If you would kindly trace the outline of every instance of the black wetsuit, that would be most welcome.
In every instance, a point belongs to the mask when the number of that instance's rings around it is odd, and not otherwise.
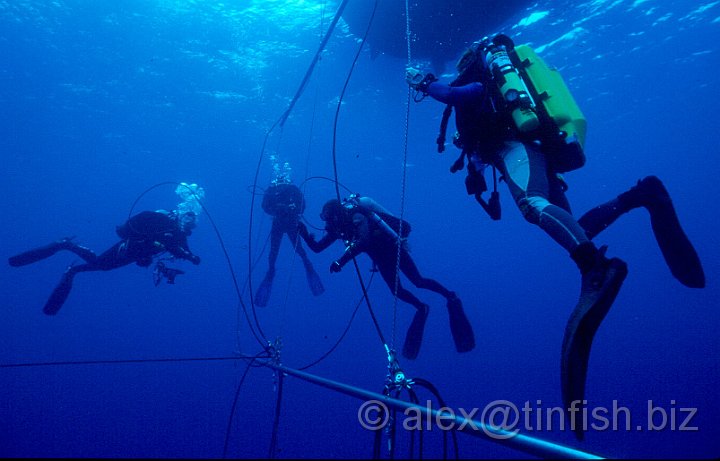
[[[86,260],[86,264],[74,266],[70,269],[74,272],[97,271],[105,271],[115,269],[133,263],[143,267],[150,266],[153,257],[164,252],[168,252],[174,257],[194,262],[200,260],[188,249],[187,234],[180,229],[175,220],[171,219],[167,214],[153,211],[144,211],[132,217],[124,224],[116,228],[117,234],[123,239],[95,258],[90,257],[86,254],[77,253]],[[72,248],[67,248],[72,252]]]
[[[317,242],[304,225],[300,223],[300,234],[314,252],[321,252],[337,240],[343,240],[346,245],[346,252],[330,265],[330,272],[337,272],[350,260],[361,253],[367,253],[380,273],[387,286],[399,299],[412,305],[416,311],[407,332],[402,352],[406,358],[415,359],[418,355],[422,342],[425,324],[429,311],[429,306],[421,301],[412,293],[403,287],[398,276],[397,267],[416,287],[430,290],[439,294],[446,298],[450,329],[456,349],[460,354],[474,350],[475,342],[473,329],[465,313],[460,298],[453,292],[434,280],[421,275],[407,248],[406,239],[410,231],[410,224],[394,216],[369,197],[353,196],[343,204],[336,200],[331,200],[325,204],[321,217],[326,223],[326,234]],[[400,244],[398,265],[398,241]]]
[[[304,226],[300,227],[301,235],[307,243],[309,248],[315,252],[322,252],[338,239],[349,242],[344,254],[334,263],[342,267],[354,257],[364,252],[371,258],[390,290],[394,292],[397,262],[397,234],[392,234],[381,224],[371,218],[370,211],[373,206],[379,207],[376,203],[367,197],[359,197],[364,206],[358,206],[335,221],[328,221],[326,227],[326,234],[319,241],[315,241]],[[430,290],[440,294],[449,300],[456,297],[455,293],[449,290],[436,281],[422,276],[408,251],[404,240],[400,249],[400,269],[416,287]],[[403,286],[398,279],[398,298],[418,308],[422,308],[425,304]],[[404,223],[405,230],[409,230],[409,225]]]
[[[70,292],[74,277],[77,273],[91,271],[108,271],[134,263],[144,268],[151,264],[154,256],[167,252],[177,258],[186,259],[195,264],[200,264],[200,258],[192,253],[188,247],[187,237],[190,233],[189,229],[185,231],[180,228],[176,219],[171,218],[166,212],[145,211],[135,215],[116,229],[118,235],[123,239],[98,256],[92,250],[74,243],[68,238],[31,250],[9,258],[10,266],[23,266],[49,257],[61,250],[68,250],[80,256],[86,263],[68,267],[44,308],[45,314],[54,315],[59,311]]]
[[[324,288],[319,277],[316,273],[298,236],[298,224],[301,216],[305,209],[305,203],[302,191],[295,184],[282,183],[272,185],[265,191],[262,203],[263,210],[273,217],[272,226],[270,234],[270,250],[268,256],[268,269],[264,279],[256,292],[255,303],[260,306],[265,306],[269,299],[282,237],[286,235],[291,242],[294,250],[301,259],[304,265],[309,285],[314,295],[318,295],[324,293]]]
[[[262,204],[263,210],[273,217],[272,226],[270,236],[271,242],[268,260],[269,265],[268,272],[274,272],[282,236],[286,235],[293,245],[294,249],[306,265],[311,265],[306,253],[298,238],[298,223],[305,208],[305,201],[301,190],[293,184],[278,184],[270,187],[265,191]]]

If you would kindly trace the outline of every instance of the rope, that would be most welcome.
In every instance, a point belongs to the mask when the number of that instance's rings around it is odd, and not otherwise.
[[[305,162],[304,179],[299,188],[302,194],[302,206],[304,210],[306,202],[305,196],[308,174],[310,170],[310,161],[312,149],[312,142],[316,118],[317,107],[317,103],[319,99],[319,87],[316,83],[307,142],[307,151],[305,157]],[[281,334],[284,334],[287,320],[287,308],[290,297],[290,290],[295,272],[291,270],[288,276],[283,302],[281,326]],[[294,237],[294,241],[290,237],[290,233],[286,234],[291,241],[293,248],[293,252],[290,263],[290,268],[294,269],[299,255],[298,251],[298,247],[302,248],[301,237],[296,231]],[[322,32],[324,16],[325,3],[323,3],[320,15],[319,31]],[[306,257],[302,260],[307,279],[307,269],[306,265],[312,265],[307,256],[306,251]],[[344,4],[339,8],[336,19],[344,8]],[[323,43],[321,38],[320,50],[324,48],[325,43]],[[334,26],[334,22],[329,28],[328,35]]]
[[[342,4],[339,7],[321,43],[319,48],[314,57],[295,95],[286,111],[281,116],[278,121],[281,127],[283,126],[298,99],[301,95],[311,75],[315,65],[321,56],[323,50],[344,10],[348,0],[343,0]]]
[[[309,364],[297,369],[303,371],[312,367],[316,365],[326,358],[337,348],[344,338],[349,331],[350,328],[360,307],[362,304],[363,299],[362,296],[356,305],[345,329],[336,342],[327,352],[322,355],[317,359]],[[370,286],[374,277],[374,272],[368,283],[368,287]]]
[[[255,331],[248,315],[247,308],[242,299],[242,294],[230,257],[223,239],[218,228],[211,215],[200,198],[197,196],[191,188],[184,186],[193,194],[208,218],[217,237],[227,263],[239,303],[245,315],[252,334],[261,346],[265,347],[266,341],[263,334],[258,325],[258,330],[263,339],[260,339]],[[173,181],[166,181],[154,185],[148,188],[140,194],[132,204],[128,216],[130,217],[137,203],[148,193],[156,188],[167,185],[181,186],[181,184]]]
[[[334,119],[332,147],[332,153],[335,189],[337,200],[341,199],[340,195],[337,168],[337,127],[339,118],[339,114],[343,99],[356,64],[365,43],[376,13],[379,0],[375,0],[373,10],[363,37],[354,59],[340,95],[339,97]],[[360,286],[373,323],[384,347],[387,348],[387,343],[379,325],[379,322],[373,311],[366,288],[363,281],[359,266],[355,258],[353,258],[353,262]]]
[[[248,238],[248,267],[252,270],[252,233],[255,198],[255,190],[257,187],[257,181],[266,146],[270,133],[278,126],[282,128],[297,101],[303,92],[316,64],[320,58],[323,50],[343,12],[348,0],[343,0],[334,17],[300,85],[288,107],[266,132],[255,173],[250,210],[250,218]],[[248,276],[248,284],[252,309],[255,322],[258,330],[267,344],[265,336],[259,324],[255,307],[252,281],[252,277]]]
[[[248,237],[248,283],[249,293],[254,320],[258,330],[263,338],[265,345],[268,341],[258,321],[254,300],[254,293],[251,274],[252,274],[253,263],[252,258],[252,232],[254,221],[254,210],[256,193],[258,178],[262,161],[269,136],[279,122],[279,120],[277,120],[266,133],[263,142],[257,164],[254,178],[251,199],[249,214]]]
[[[186,362],[217,361],[233,361],[246,359],[248,357],[240,356],[233,356],[229,357],[209,357],[187,358],[171,358],[149,359],[100,360],[67,361],[53,362],[37,362],[9,364],[0,364],[0,368],[21,368],[53,366],[88,365],[128,364],[145,363],[163,363]]]
[[[397,320],[398,292],[400,284],[400,267],[402,250],[403,246],[402,231],[404,219],[405,201],[407,182],[407,164],[408,154],[409,124],[410,108],[411,90],[409,87],[406,105],[404,135],[403,161],[401,185],[399,223],[397,246],[394,288],[393,292],[394,296],[393,303],[393,317],[390,349],[394,349],[395,339],[397,328]],[[407,67],[409,67],[411,62],[411,33],[410,29],[409,4],[407,0],[405,2],[407,54],[408,58]]]
[[[274,416],[271,439],[268,457],[270,459],[275,459],[276,457],[279,422],[281,413],[281,407],[283,392],[284,373],[278,371],[276,374],[278,380],[276,406]]]
[[[234,416],[236,410],[241,388],[248,374],[254,363],[257,359],[262,357],[267,358],[261,354],[265,354],[265,350],[251,358],[238,384],[235,394],[230,414],[226,431],[224,445],[223,454],[223,458],[227,458],[227,453],[232,423]],[[242,357],[245,359],[247,357]]]

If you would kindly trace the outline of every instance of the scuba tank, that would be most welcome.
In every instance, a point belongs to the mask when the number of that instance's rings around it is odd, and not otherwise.
[[[348,198],[344,199],[342,203],[343,207],[350,212],[359,212],[375,223],[382,231],[395,240],[399,238],[407,238],[411,230],[411,226],[408,222],[399,218],[391,214],[378,205],[373,201],[366,205],[361,204],[359,194],[351,194]],[[402,227],[402,235],[399,235],[400,227]]]
[[[536,113],[536,106],[525,83],[517,69],[511,60],[507,48],[512,48],[512,41],[504,35],[498,35],[491,41],[486,41],[481,51],[481,58],[497,86],[504,102],[511,111],[512,118],[517,129],[522,133],[529,132],[538,128],[540,122]]]

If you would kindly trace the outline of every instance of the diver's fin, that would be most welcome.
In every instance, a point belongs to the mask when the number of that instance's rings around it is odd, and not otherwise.
[[[457,296],[448,300],[447,305],[450,327],[456,350],[460,353],[468,352],[475,348],[475,339],[472,327],[464,312],[461,300]]]
[[[74,273],[69,268],[63,275],[60,281],[53,291],[50,297],[43,308],[43,312],[47,315],[55,315],[61,308],[65,302],[72,288]]]
[[[267,274],[261,283],[256,292],[254,301],[256,306],[263,307],[267,306],[271,292],[274,275]]]
[[[310,288],[314,296],[318,296],[324,293],[325,291],[323,284],[319,276],[311,266],[309,269],[306,269],[306,277]]]
[[[407,332],[403,348],[403,356],[409,359],[414,359],[418,356],[420,348],[422,344],[423,337],[426,320],[429,312],[429,306],[423,304],[417,311],[414,316],[410,326]]]
[[[573,429],[578,440],[582,440],[584,436],[584,429],[582,423],[578,419],[579,412],[583,407],[587,371],[591,347],[594,335],[611,307],[627,274],[627,264],[617,258],[613,258],[602,263],[605,269],[602,281],[596,286],[592,285],[592,276],[583,276],[583,282],[580,298],[566,326],[561,353],[561,383],[563,403],[571,418],[574,417]],[[579,410],[572,413],[571,408]]]
[[[17,267],[27,265],[47,258],[53,255],[63,248],[62,243],[60,242],[53,242],[53,243],[24,252],[9,258],[8,261],[11,266]]]
[[[651,190],[655,199],[647,207],[650,213],[653,232],[666,262],[673,276],[686,286],[693,288],[702,288],[706,285],[704,271],[696,251],[683,230],[669,195],[663,185],[658,178],[651,176],[643,180],[645,187]]]

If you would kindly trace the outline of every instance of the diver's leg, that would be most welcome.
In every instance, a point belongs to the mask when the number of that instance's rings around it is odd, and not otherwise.
[[[589,239],[592,239],[612,224],[620,216],[630,210],[629,208],[625,209],[621,206],[620,199],[616,198],[593,208],[584,214],[578,221],[580,225],[584,228]]]
[[[508,144],[501,154],[501,158],[497,165],[504,176],[513,198],[526,220],[538,226],[570,253],[581,244],[589,242],[584,230],[567,210],[569,205],[559,206],[550,202],[550,184],[548,176],[548,167],[544,156],[536,147],[529,144],[516,142]]]
[[[426,278],[421,275],[414,261],[409,253],[405,248],[401,248],[400,253],[400,269],[416,287],[430,290],[439,294],[449,300],[456,297],[455,292],[449,290],[434,279]]]
[[[296,225],[286,231],[288,238],[291,242],[295,251],[301,259],[305,269],[306,277],[309,286],[314,296],[318,296],[325,292],[323,284],[319,276],[315,270],[303,246]]]
[[[56,315],[60,309],[64,304],[68,297],[72,288],[74,277],[77,273],[82,272],[99,270],[103,270],[93,262],[75,266],[68,266],[66,270],[61,277],[59,282],[54,289],[46,303],[42,311],[47,315]]]
[[[669,194],[660,179],[654,176],[650,176],[638,181],[635,186],[611,200],[590,210],[580,218],[579,222],[591,239],[608,227],[621,215],[633,209],[643,207],[649,211],[654,235],[666,262],[672,273],[680,282],[689,287],[700,288],[705,287],[705,277],[703,268],[696,251],[681,226]]]
[[[373,259],[383,279],[393,293],[397,282],[397,298],[414,306],[417,310],[409,327],[406,336],[403,346],[403,356],[409,359],[414,359],[418,356],[422,343],[425,325],[429,312],[429,306],[423,303],[409,291],[402,287],[400,280],[396,280],[398,275],[396,270],[394,259],[386,255],[383,259],[373,258]]]
[[[440,294],[446,298],[451,332],[456,348],[458,352],[467,352],[475,348],[475,344],[474,332],[471,325],[464,311],[462,303],[460,299],[455,292],[449,290],[433,279],[422,277],[414,261],[409,253],[405,248],[401,248],[400,257],[400,267],[402,271],[415,286],[433,291]]]
[[[94,260],[80,266],[75,267],[76,272],[97,271],[107,271],[116,269],[130,264],[137,261],[128,255],[126,242],[120,241],[98,256]]]
[[[69,295],[73,285],[74,277],[77,273],[92,271],[107,271],[128,265],[135,261],[126,254],[124,242],[118,242],[100,255],[92,259],[92,261],[76,266],[71,265],[66,270],[45,305],[43,310],[46,315],[55,315],[63,305]],[[83,250],[77,252],[70,248],[64,248],[81,255],[90,256]]]
[[[267,306],[271,292],[275,273],[275,268],[276,262],[279,252],[280,245],[283,234],[283,231],[279,224],[277,219],[274,219],[272,224],[270,236],[270,248],[268,256],[268,269],[264,278],[258,288],[256,292],[254,301],[256,305],[263,307]]]
[[[561,208],[570,214],[573,214],[565,192],[567,189],[567,185],[562,177],[549,169],[547,172],[549,200],[552,204]]]
[[[97,256],[93,251],[88,248],[74,243],[69,239],[64,239],[61,243],[62,249],[70,251],[81,257],[81,258],[88,263],[91,263],[96,260]]]
[[[268,255],[268,273],[272,273],[274,277],[276,265],[278,255],[282,237],[284,232],[282,228],[279,224],[277,219],[275,219],[272,224],[270,238],[270,249]]]
[[[384,281],[389,288],[391,293],[395,293],[395,288],[397,275],[398,275],[395,269],[395,258],[385,255],[381,257],[375,257],[373,259]],[[397,283],[397,298],[413,306],[417,309],[421,309],[425,304],[421,301],[412,293],[403,287],[401,282],[398,278]]]
[[[649,210],[661,207],[665,204],[673,205],[669,195],[658,178],[654,176],[650,176],[641,180],[632,188],[609,201],[594,208],[585,213],[578,221],[585,230],[591,240],[612,224],[622,215],[636,208],[644,207]]]
[[[537,225],[568,251],[580,270],[582,278],[581,291],[579,300],[566,326],[561,353],[561,374],[562,396],[567,409],[575,402],[576,408],[582,408],[591,345],[594,336],[616,297],[627,274],[627,265],[618,258],[607,259],[604,254],[604,248],[599,251],[588,238],[584,230],[566,209],[549,202],[548,166],[543,155],[534,146],[511,142],[503,152],[499,164],[514,198],[527,221]],[[576,427],[576,437],[583,439],[582,427]]]

